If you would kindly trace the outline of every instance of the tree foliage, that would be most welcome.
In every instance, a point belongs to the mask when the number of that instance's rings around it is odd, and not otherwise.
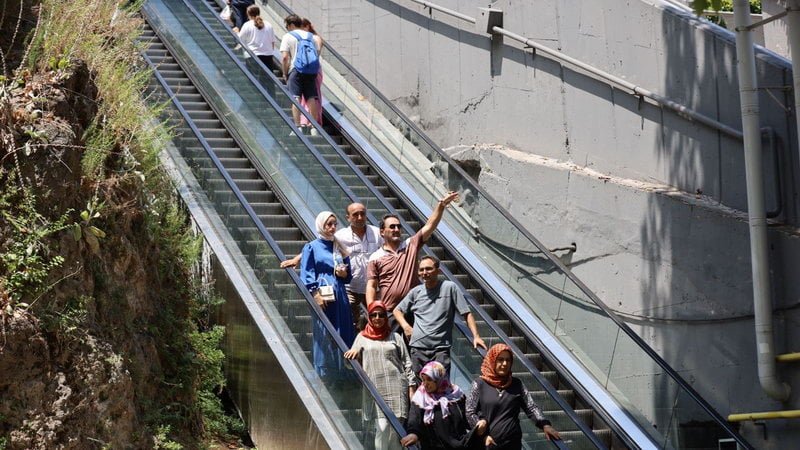
[[[705,11],[711,10],[716,11],[733,11],[733,0],[693,0],[691,4],[696,14],[700,15]],[[762,9],[761,0],[749,0],[750,8],[750,13],[761,13]]]

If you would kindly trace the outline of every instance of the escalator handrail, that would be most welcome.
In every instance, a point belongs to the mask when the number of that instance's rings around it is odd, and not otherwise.
[[[604,302],[567,268],[565,264],[534,237],[531,233],[476,182],[438,146],[356,69],[324,40],[324,47],[338,62],[342,64],[382,102],[388,107],[419,137],[449,165],[449,169],[454,170],[476,191],[484,198],[527,239],[529,240],[581,290],[593,302],[638,346],[703,409],[708,414],[741,445],[747,448],[753,448],[735,429],[701,396],[654,350],[637,334],[626,324]],[[280,0],[270,0],[288,12],[294,12]]]
[[[158,72],[155,65],[148,55],[142,53],[143,57],[153,70],[154,75],[173,103],[185,122],[192,131],[221,174],[239,202],[245,209],[249,217],[253,221],[262,237],[268,244],[279,261],[286,258],[277,243],[263,224],[232,178],[214,152],[187,112],[177,99],[177,97],[163,78]],[[357,360],[348,360],[361,383],[365,387],[384,415],[388,420],[399,436],[406,436],[406,430],[381,396],[368,376]],[[311,296],[308,290],[293,269],[287,268],[286,270],[308,304],[314,312],[316,319],[321,321],[326,330],[342,352],[349,350],[341,337],[315,300]],[[418,450],[416,446],[409,447]]]

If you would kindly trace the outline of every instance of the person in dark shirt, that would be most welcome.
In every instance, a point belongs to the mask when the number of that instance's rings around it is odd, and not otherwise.
[[[488,350],[481,367],[481,376],[473,382],[471,391],[466,403],[466,411],[469,424],[482,439],[486,449],[499,450],[521,450],[522,432],[519,419],[519,413],[522,408],[530,419],[535,421],[536,426],[542,429],[547,439],[560,439],[559,433],[544,416],[539,406],[534,403],[528,392],[519,379],[511,376],[513,356],[509,347],[505,344],[496,344]]]
[[[477,450],[482,449],[480,441],[472,430],[468,429],[465,408],[465,395],[457,385],[450,383],[447,373],[443,365],[436,361],[431,361],[423,367],[419,375],[423,383],[412,396],[407,429],[409,433],[401,440],[401,444],[407,447],[421,442],[423,450]]]
[[[233,30],[238,33],[242,26],[248,19],[247,12],[247,8],[255,3],[255,0],[227,0],[227,4],[231,7],[231,19],[234,25]]]

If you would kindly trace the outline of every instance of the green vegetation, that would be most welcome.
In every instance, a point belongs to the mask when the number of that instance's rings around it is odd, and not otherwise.
[[[0,314],[35,314],[44,332],[58,342],[80,342],[89,335],[125,342],[144,335],[153,341],[156,354],[150,354],[156,369],[128,367],[137,387],[153,384],[144,374],[160,373],[156,395],[143,395],[145,387],[138,388],[136,402],[154,447],[168,450],[203,447],[205,440],[245,432],[241,420],[225,415],[218,394],[224,386],[220,345],[225,329],[211,324],[208,319],[220,300],[202,286],[193,269],[202,252],[202,239],[192,230],[174,188],[160,166],[158,154],[170,131],[158,123],[159,109],[148,107],[141,97],[150,74],[141,68],[135,41],[142,22],[132,12],[136,5],[121,13],[116,5],[128,3],[102,0],[42,0],[36,27],[27,37],[19,69],[3,67],[0,90],[0,130],[0,308]],[[89,73],[80,106],[87,116],[74,144],[54,144],[41,123],[52,114],[36,106],[49,102],[45,92],[40,90],[40,76],[56,85],[73,77],[84,67]],[[79,171],[79,181],[65,193],[56,191],[40,181],[49,175],[31,176],[32,171],[43,170],[38,158],[48,158],[56,147],[80,152],[79,164],[62,172]],[[150,314],[135,314],[128,304],[128,274],[116,274],[112,268],[120,255],[141,258],[148,299]],[[14,89],[26,89],[31,100],[18,117],[11,98]],[[84,292],[73,286],[59,290],[59,284],[72,277],[92,280]],[[123,352],[109,356],[109,365],[131,364],[133,358]],[[7,437],[0,436],[0,450],[9,445]]]
[[[699,16],[704,11],[712,10],[715,11],[733,11],[733,0],[694,0],[691,4],[692,7]],[[750,8],[750,13],[761,13],[762,11],[761,0],[749,0]]]
[[[64,258],[53,253],[45,242],[46,238],[67,228],[69,213],[65,213],[55,220],[50,220],[36,210],[36,196],[23,185],[18,183],[15,174],[0,167],[0,183],[4,188],[0,193],[0,216],[7,225],[6,247],[0,248],[0,287],[7,291],[12,302],[6,307],[11,307],[23,298],[36,300],[52,286],[47,283],[48,277],[52,271],[63,264]],[[20,306],[27,307],[23,302]]]

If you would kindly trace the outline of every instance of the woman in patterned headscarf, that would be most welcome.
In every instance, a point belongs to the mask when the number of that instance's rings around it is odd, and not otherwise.
[[[465,407],[469,423],[476,431],[486,448],[497,450],[521,450],[522,432],[519,419],[519,413],[522,408],[530,419],[535,421],[537,427],[541,428],[548,440],[560,438],[558,433],[545,418],[539,406],[534,403],[526,388],[522,384],[520,380],[512,376],[513,356],[509,347],[505,344],[496,344],[489,349],[484,358],[481,368],[481,376],[473,382],[471,391]]]
[[[480,449],[480,440],[475,438],[474,431],[468,428],[465,412],[465,395],[457,385],[450,383],[444,366],[436,361],[431,361],[424,366],[420,373],[422,383],[411,399],[411,408],[407,427],[409,434],[401,440],[402,445],[407,446],[415,444],[421,440],[425,450]]]
[[[374,301],[368,307],[368,322],[365,329],[357,336],[351,349],[343,354],[346,359],[354,359],[361,356],[363,368],[388,406],[401,421],[408,417],[409,397],[416,383],[409,355],[402,337],[397,333],[392,333],[389,326],[387,309],[381,301]],[[385,416],[379,410],[376,421],[375,450],[400,450],[399,440],[392,439],[392,430]],[[370,399],[364,409],[366,422],[370,422],[371,416],[367,417],[372,410],[374,402]]]

